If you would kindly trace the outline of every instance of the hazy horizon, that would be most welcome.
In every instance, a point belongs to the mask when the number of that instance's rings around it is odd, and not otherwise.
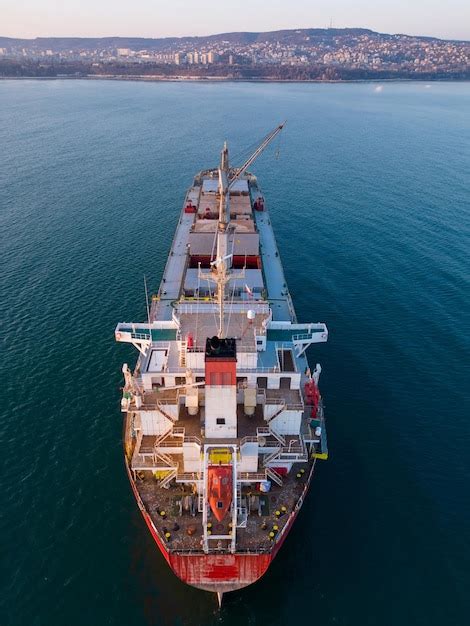
[[[15,39],[35,40],[36,39],[59,39],[63,38],[76,39],[105,39],[109,38],[130,39],[182,39],[194,37],[198,37],[202,38],[234,33],[265,33],[290,30],[321,29],[328,29],[330,26],[301,26],[303,27],[278,28],[270,30],[232,30],[211,32],[198,34],[174,35],[156,35],[122,34],[88,35],[76,34],[64,35],[48,34],[27,36],[6,35],[0,30],[0,37]],[[431,37],[444,40],[465,41],[470,41],[470,35],[467,37],[446,37],[415,32],[395,31],[378,31],[372,28],[365,26],[334,26],[333,24],[332,29],[365,29],[387,35],[403,35],[413,37]]]
[[[418,0],[410,6],[407,0],[396,0],[392,6],[383,0],[357,0],[353,6],[349,0],[336,0],[332,3],[320,0],[313,7],[310,0],[272,0],[267,10],[265,0],[254,0],[240,12],[232,6],[215,5],[208,0],[200,0],[197,4],[188,0],[172,0],[171,4],[162,0],[142,0],[136,8],[130,7],[128,3],[104,0],[97,4],[94,0],[69,0],[65,5],[58,0],[22,0],[21,5],[10,0],[0,0],[0,9],[2,17],[1,37],[33,39],[37,37],[133,37],[152,38],[205,36],[234,32],[263,32],[309,28],[365,28],[382,33],[437,37],[443,39],[470,40],[470,3],[460,0],[450,0],[445,4],[436,0]]]

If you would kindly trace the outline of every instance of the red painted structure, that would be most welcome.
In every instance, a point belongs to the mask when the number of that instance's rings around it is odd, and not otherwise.
[[[221,522],[229,510],[232,499],[233,490],[232,469],[230,465],[219,466],[208,466],[208,500],[212,511],[217,520]]]
[[[219,339],[216,337],[207,339],[205,359],[205,384],[211,386],[229,386],[236,385],[236,365],[237,363],[234,340]]]
[[[261,196],[255,201],[253,206],[256,211],[264,211],[264,200],[262,196]]]
[[[313,379],[311,379],[305,383],[305,392],[306,404],[312,406],[311,416],[315,418],[317,414],[318,406],[320,398],[319,390]]]

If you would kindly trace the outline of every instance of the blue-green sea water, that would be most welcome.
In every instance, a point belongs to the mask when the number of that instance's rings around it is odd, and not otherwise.
[[[328,84],[199,84],[68,81],[1,81],[0,86],[1,379],[2,393],[0,430],[2,605],[2,625],[277,625],[305,623],[321,626],[463,626],[470,623],[470,405],[469,401],[470,267],[470,84]],[[122,361],[133,362],[133,350],[113,342],[115,322],[145,319],[144,273],[157,289],[185,192],[197,170],[216,164],[224,138],[240,162],[250,146],[283,119],[289,120],[282,139],[253,166],[265,194],[299,319],[328,322],[330,342],[312,351],[310,358],[323,364],[322,387],[328,415],[330,460],[318,467],[312,489],[295,526],[267,575],[255,586],[227,596],[219,614],[214,597],[182,585],[171,573],[150,537],[132,497],[123,466],[119,407]]]

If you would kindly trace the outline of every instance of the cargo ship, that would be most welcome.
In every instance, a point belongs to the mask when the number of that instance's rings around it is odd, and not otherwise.
[[[280,259],[268,208],[257,179],[248,169],[284,127],[281,123],[261,141],[259,145],[241,167],[230,166],[228,147],[224,144],[218,167],[198,172],[186,194],[158,292],[147,299],[147,318],[144,323],[122,322],[115,328],[115,340],[132,344],[139,353],[134,370],[123,364],[124,385],[121,402],[125,463],[132,490],[150,534],[175,575],[193,587],[217,594],[220,604],[223,594],[248,586],[264,575],[288,535],[307,495],[317,460],[328,457],[323,401],[319,389],[320,365],[308,366],[306,349],[329,338],[326,323],[298,322]]]

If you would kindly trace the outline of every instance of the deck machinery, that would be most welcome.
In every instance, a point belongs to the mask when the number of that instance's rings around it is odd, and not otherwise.
[[[267,135],[241,168],[230,167],[227,144],[223,147],[219,167],[199,172],[187,192],[158,293],[147,304],[148,314],[146,323],[118,323],[115,332],[116,341],[130,343],[140,352],[134,372],[124,363],[123,397],[125,461],[132,489],[150,532],[170,567],[181,580],[198,588],[221,595],[253,583],[264,574],[285,539],[304,501],[317,459],[328,458],[323,402],[318,387],[321,365],[310,368],[305,352],[310,345],[328,340],[326,323],[299,323],[289,294],[267,207],[255,176],[247,170],[285,125],[281,124]]]

